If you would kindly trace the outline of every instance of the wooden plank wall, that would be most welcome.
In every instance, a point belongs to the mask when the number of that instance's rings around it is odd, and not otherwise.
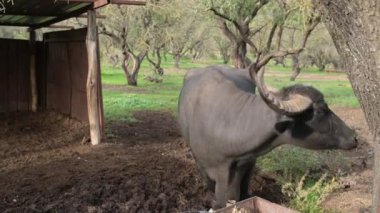
[[[87,29],[78,29],[80,30],[63,31],[44,34],[44,41],[46,46],[47,54],[46,74],[47,72],[46,87],[47,94],[46,105],[47,109],[54,110],[80,120],[88,122],[87,98],[86,93],[86,85],[88,69],[87,51],[85,42]]]
[[[25,40],[0,39],[0,112],[29,111],[31,108],[30,75],[30,49],[29,42]],[[38,43],[37,48],[41,48],[42,47],[41,43]],[[42,62],[39,58],[38,60],[39,67]]]
[[[87,50],[85,41],[87,30],[85,29],[47,33],[44,36],[44,42],[36,42],[37,53],[37,80],[39,103],[39,110],[45,110],[46,109],[56,111],[65,114],[82,121],[88,122],[86,87],[88,68]],[[31,111],[30,67],[30,50],[29,41],[24,40],[0,39],[0,112]]]

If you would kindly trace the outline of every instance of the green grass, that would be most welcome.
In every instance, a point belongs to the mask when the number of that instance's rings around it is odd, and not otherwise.
[[[348,81],[338,80],[303,80],[297,79],[295,82],[291,81],[287,78],[270,78],[270,77],[266,80],[268,84],[279,89],[290,85],[297,84],[301,84],[313,86],[319,90],[323,93],[328,104],[332,106],[343,107],[359,107],[359,103],[356,98],[354,94],[350,84]],[[290,72],[289,75],[290,77]]]
[[[221,60],[210,60],[193,63],[188,59],[184,59],[181,65],[181,69],[175,72],[173,68],[173,62],[169,57],[167,62],[163,62],[163,67],[171,71],[163,76],[163,83],[159,84],[144,80],[145,75],[152,75],[152,71],[146,61],[143,61],[142,68],[138,77],[138,88],[134,87],[128,86],[124,74],[120,68],[113,68],[108,65],[103,66],[102,73],[102,83],[106,85],[116,85],[122,88],[122,91],[118,91],[104,90],[104,96],[105,112],[106,118],[112,120],[116,119],[133,120],[132,115],[133,111],[140,110],[167,110],[175,112],[179,94],[182,84],[185,71],[187,69],[207,66],[211,64],[221,64]],[[286,77],[266,77],[266,82],[273,87],[280,88],[297,83],[311,85],[323,92],[328,103],[333,106],[346,107],[359,107],[358,102],[352,91],[350,84],[347,80],[339,80],[335,81],[329,80],[314,80],[310,79],[306,80],[303,79],[293,82],[289,80],[290,73],[290,68],[286,68],[271,65],[270,69],[278,73],[286,74]],[[315,73],[315,70],[305,70],[304,73]],[[334,76],[345,75],[333,73]]]
[[[169,94],[131,94],[119,92],[104,91],[104,95],[105,115],[108,120],[120,120],[135,121],[131,114],[135,111],[142,110],[167,110],[174,111],[176,107],[177,98],[173,98],[173,95]]]
[[[128,86],[123,73],[120,69],[114,69],[109,66],[104,66],[102,73],[102,83],[106,85],[116,85],[118,89],[105,89],[103,90],[105,114],[107,120],[121,120],[134,121],[133,114],[134,111],[145,110],[157,111],[158,110],[164,110],[174,112],[176,111],[179,93],[181,88],[184,74],[182,70],[177,73],[171,73],[163,76],[163,83],[160,84],[154,83],[144,80],[144,75],[149,74],[149,69],[143,68],[138,77],[138,87]]]

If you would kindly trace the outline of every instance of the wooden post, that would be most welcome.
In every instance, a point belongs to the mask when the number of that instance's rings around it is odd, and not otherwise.
[[[99,68],[98,47],[98,37],[96,23],[96,12],[92,9],[87,12],[88,16],[88,25],[86,43],[87,47],[88,59],[88,67],[87,90],[88,114],[89,120],[91,141],[93,145],[98,145],[101,141],[102,135],[100,114],[101,114],[100,108],[100,104],[99,89],[99,82],[100,78],[99,74],[100,66]]]
[[[104,138],[104,115],[103,98],[102,89],[101,72],[101,67],[100,60],[98,60],[98,91],[99,103],[98,101],[99,107],[100,127],[101,133],[101,137]],[[99,41],[99,39],[97,39],[97,57],[100,58]]]
[[[34,30],[30,30],[30,41],[29,39],[30,45],[30,77],[31,97],[31,108],[32,112],[37,112],[38,108],[38,99],[37,82],[36,63],[36,47],[35,43],[36,39],[36,34]]]

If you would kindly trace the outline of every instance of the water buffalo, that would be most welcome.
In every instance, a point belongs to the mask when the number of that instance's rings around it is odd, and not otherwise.
[[[252,169],[255,163],[256,158],[283,144],[290,144],[310,149],[351,149],[356,147],[358,143],[355,137],[355,133],[335,114],[328,107],[321,92],[311,86],[297,85],[286,87],[279,91],[274,91],[268,88],[263,81],[263,69],[257,73],[220,66],[211,66],[206,68],[190,70],[184,78],[184,85],[181,91],[179,102],[179,122],[183,136],[188,143],[198,166],[200,172],[205,179],[208,187],[216,195],[213,204],[213,209],[223,208],[228,200],[238,201],[248,197],[248,185]],[[258,94],[254,92],[257,86]]]

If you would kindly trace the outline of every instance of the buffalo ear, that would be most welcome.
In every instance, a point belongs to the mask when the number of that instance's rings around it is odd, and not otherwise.
[[[275,128],[276,132],[281,133],[282,133],[288,128],[293,125],[294,121],[294,119],[287,116],[282,116],[279,121],[277,121],[276,125],[275,123]]]

